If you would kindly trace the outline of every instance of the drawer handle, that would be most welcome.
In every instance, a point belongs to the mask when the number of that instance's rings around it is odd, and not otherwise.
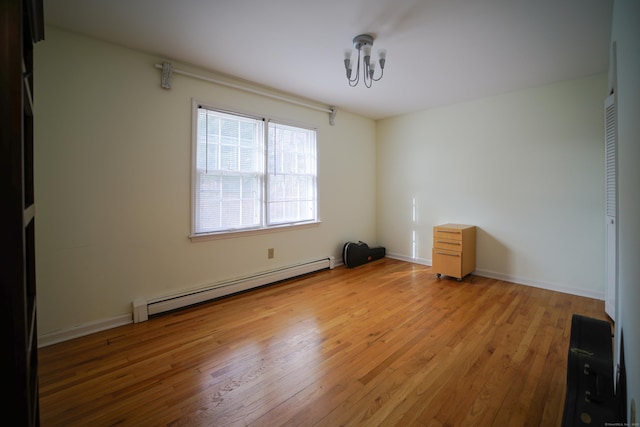
[[[441,252],[436,252],[436,254],[450,256],[456,257],[460,257],[460,255],[458,254],[453,254]]]
[[[437,232],[442,233],[461,234],[460,233],[459,231],[443,230],[437,230]]]
[[[436,243],[440,243],[452,245],[461,245],[461,243],[459,242],[452,242],[448,241],[436,240]]]

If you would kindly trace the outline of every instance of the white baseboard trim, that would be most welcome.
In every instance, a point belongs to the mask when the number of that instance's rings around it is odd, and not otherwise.
[[[596,291],[577,288],[556,283],[546,282],[535,280],[529,278],[501,273],[493,271],[480,269],[477,269],[472,273],[481,276],[501,280],[521,285],[529,286],[568,294],[596,299],[604,301],[605,295],[603,291]],[[387,257],[400,260],[428,266],[432,266],[432,259],[413,258],[395,253],[387,253]]]
[[[199,288],[177,294],[163,296],[147,300],[140,298],[133,301],[133,316],[136,323],[147,320],[149,316],[161,314],[225,296],[290,279],[321,270],[335,268],[335,260],[333,256],[327,257],[250,275],[242,278],[215,283]]]
[[[396,253],[391,253],[387,252],[386,257],[399,260],[428,266],[432,266],[432,259],[414,258]]]
[[[539,281],[528,278],[500,273],[487,270],[478,269],[473,272],[480,276],[501,280],[518,284],[544,289],[578,296],[591,298],[600,300],[604,300],[604,292],[582,289],[556,283]]]
[[[133,322],[132,314],[128,313],[108,319],[106,319],[77,326],[67,329],[41,335],[38,338],[38,346],[39,348],[62,342],[110,329],[121,326],[132,324]]]

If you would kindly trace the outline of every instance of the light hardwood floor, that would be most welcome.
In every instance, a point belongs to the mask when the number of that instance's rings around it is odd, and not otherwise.
[[[154,318],[146,322],[121,327],[43,348],[39,352],[42,426],[300,426],[560,426],[563,411],[571,317],[575,313],[606,320],[604,302],[470,275],[462,282],[436,278],[429,267],[386,258],[352,269],[336,268]]]

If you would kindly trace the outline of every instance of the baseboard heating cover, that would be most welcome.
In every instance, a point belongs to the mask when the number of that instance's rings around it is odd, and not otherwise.
[[[281,268],[234,280],[210,285],[203,288],[169,296],[149,300],[137,299],[133,301],[133,319],[135,323],[146,321],[149,316],[181,308],[243,291],[325,269],[332,269],[336,266],[334,256]]]

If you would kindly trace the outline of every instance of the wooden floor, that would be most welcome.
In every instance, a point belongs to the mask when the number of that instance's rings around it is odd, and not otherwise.
[[[339,267],[141,322],[39,349],[42,426],[46,426],[316,426],[560,426],[563,409],[571,315],[577,313],[606,320],[603,302],[470,275],[462,282],[436,278],[429,267],[385,258],[353,269]]]

